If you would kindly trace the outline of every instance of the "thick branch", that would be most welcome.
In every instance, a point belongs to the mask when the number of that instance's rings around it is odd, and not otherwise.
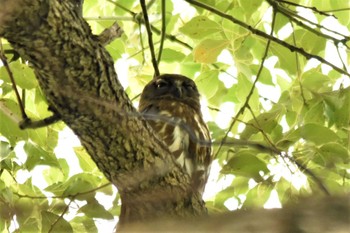
[[[293,206],[288,206],[282,209],[276,209],[268,210],[264,209],[250,210],[239,210],[232,212],[204,218],[199,218],[194,221],[176,221],[172,219],[161,221],[153,221],[146,224],[136,224],[129,227],[123,232],[216,232],[245,233],[295,233],[299,232],[308,233],[344,233],[349,231],[349,216],[350,204],[348,196],[341,197],[329,197],[321,199],[315,197],[304,200],[300,204]]]

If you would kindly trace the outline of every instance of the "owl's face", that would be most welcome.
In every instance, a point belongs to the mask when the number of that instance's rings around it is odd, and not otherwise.
[[[179,101],[184,103],[190,106],[196,110],[200,111],[200,103],[199,99],[200,95],[194,81],[186,77],[181,75],[169,74],[165,74],[159,76],[146,85],[143,91],[141,96],[140,105],[146,102],[151,102],[154,100],[166,100]]]

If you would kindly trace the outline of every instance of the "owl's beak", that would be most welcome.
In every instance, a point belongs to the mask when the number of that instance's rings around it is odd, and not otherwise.
[[[181,98],[182,96],[182,88],[177,86],[175,88],[175,95],[177,98]]]

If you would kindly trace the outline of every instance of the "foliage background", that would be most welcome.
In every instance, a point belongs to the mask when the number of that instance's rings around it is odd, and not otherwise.
[[[344,193],[349,191],[349,129],[350,107],[349,71],[350,2],[345,0],[335,1],[281,1],[207,0],[201,2],[252,27],[269,35],[273,28],[273,36],[312,55],[310,59],[279,44],[272,42],[267,46],[269,40],[212,12],[182,1],[165,1],[166,38],[163,49],[159,50],[161,38],[162,18],[161,1],[148,1],[148,12],[153,29],[153,38],[156,54],[162,51],[159,67],[161,73],[180,73],[194,79],[203,96],[203,110],[212,133],[215,158],[205,200],[210,213],[221,212],[241,208],[262,207],[273,200],[274,206],[296,201],[303,196]],[[0,71],[0,232],[20,230],[24,232],[28,231],[57,232],[64,230],[68,232],[95,232],[110,221],[113,228],[120,210],[119,194],[100,173],[88,155],[61,122],[44,128],[20,130],[18,126],[20,119],[19,107],[6,69],[2,64]],[[118,75],[129,96],[137,106],[138,96],[147,82],[151,80],[154,73],[152,65],[146,30],[142,22],[141,8],[138,1],[123,0],[115,1],[92,1],[85,1],[83,12],[94,34],[98,34],[117,20],[125,33],[106,47],[113,57]],[[3,47],[24,102],[27,114],[34,119],[41,119],[50,115],[48,107],[29,64],[21,59],[14,59],[10,45],[2,39]],[[318,56],[340,68],[336,70],[317,61]],[[274,18],[272,4],[278,12]]]

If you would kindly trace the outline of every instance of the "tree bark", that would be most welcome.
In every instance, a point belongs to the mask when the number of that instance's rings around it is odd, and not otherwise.
[[[90,28],[76,9],[75,1],[35,0],[0,0],[1,9],[0,16],[0,36],[5,37],[19,53],[32,64],[40,86],[46,97],[50,107],[76,134],[99,168],[105,175],[117,188],[121,195],[122,204],[121,223],[143,220],[165,215],[186,217],[200,215],[206,212],[204,203],[199,195],[191,191],[189,178],[176,164],[165,145],[155,137],[151,129],[134,108],[119,82],[116,75],[111,57],[91,32]]]

